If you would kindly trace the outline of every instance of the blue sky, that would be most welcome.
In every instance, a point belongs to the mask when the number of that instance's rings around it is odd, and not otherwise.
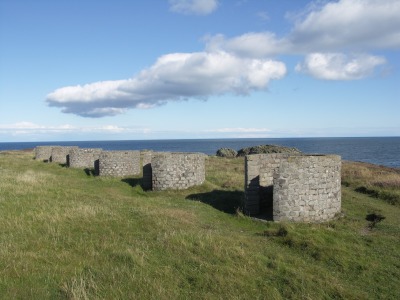
[[[24,141],[211,138],[371,136],[400,136],[400,0],[346,0],[330,1],[280,0],[160,0],[142,1],[120,0],[107,1],[77,0],[60,1],[46,0],[0,0],[0,142]]]

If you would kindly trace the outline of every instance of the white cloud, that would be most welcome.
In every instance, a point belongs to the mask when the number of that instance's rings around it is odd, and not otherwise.
[[[306,56],[304,62],[296,66],[296,71],[308,74],[318,79],[333,80],[350,80],[361,79],[370,75],[371,75],[376,67],[385,63],[387,61],[382,57],[363,54],[353,55],[345,55],[341,53],[313,53]]]
[[[263,58],[281,54],[307,54],[311,52],[341,52],[350,50],[355,51],[363,51],[381,49],[400,49],[400,1],[396,0],[341,0],[336,2],[328,2],[321,6],[315,5],[310,6],[306,13],[297,18],[291,32],[287,36],[279,37],[273,32],[252,32],[231,38],[227,38],[220,34],[206,38],[207,49],[225,51],[242,56],[257,58]]]
[[[266,89],[270,80],[282,78],[286,73],[286,66],[281,62],[268,59],[244,59],[225,52],[199,52],[197,53],[176,53],[165,55],[159,58],[153,66],[140,72],[136,77],[126,80],[98,82],[81,86],[71,86],[58,89],[48,95],[47,100],[50,106],[61,107],[63,112],[75,114],[86,117],[95,117],[110,116],[122,113],[128,108],[149,108],[161,105],[169,101],[176,101],[191,98],[203,98],[213,95],[219,95],[227,93],[232,93],[244,95],[254,90]]]
[[[0,124],[0,130],[13,129],[37,129],[42,127],[42,126],[32,123],[33,122],[21,121],[23,122],[19,122],[12,124]]]
[[[218,5],[218,0],[169,0],[170,6],[171,11],[184,14],[206,15],[211,13],[217,9]]]
[[[237,128],[223,128],[215,129],[205,130],[205,132],[222,133],[262,133],[269,132],[272,130],[265,128],[245,128],[239,127]]]
[[[208,51],[225,51],[242,57],[259,58],[263,58],[287,52],[290,47],[291,47],[287,39],[278,39],[275,34],[271,32],[251,32],[229,39],[221,34],[205,38],[207,43],[206,47]]]
[[[75,129],[75,127],[67,124],[59,126],[46,126],[33,123],[31,122],[24,121],[11,124],[0,124],[0,133],[4,134],[19,135],[41,133],[50,133],[50,132],[54,133],[67,132]]]
[[[387,62],[383,57],[365,54],[361,55],[348,54],[349,51],[357,53],[382,49],[400,49],[400,1],[396,0],[340,0],[332,2],[321,1],[312,3],[303,12],[293,19],[295,23],[291,31],[287,36],[279,37],[271,32],[252,32],[231,38],[220,35],[211,36],[206,39],[208,51],[225,51],[234,55],[256,59],[264,59],[268,57],[285,54],[306,54],[304,62],[297,65],[296,70],[313,76],[319,79],[346,80],[361,79],[373,73],[375,68]]]
[[[346,49],[358,50],[390,48],[400,48],[400,1],[396,0],[341,0],[339,1],[330,2],[318,7],[314,7],[303,17],[297,20],[292,32],[288,37],[292,45],[292,51],[310,51],[314,52],[319,51],[342,51]]]
[[[128,130],[127,128],[123,128],[115,125],[103,125],[105,126],[91,127],[86,127],[80,128],[80,131],[87,132],[103,132],[116,133],[120,133]]]
[[[43,135],[74,133],[74,134],[87,133],[108,133],[112,134],[117,133],[148,133],[150,129],[146,128],[142,128],[122,127],[114,125],[92,126],[76,126],[68,124],[58,125],[54,126],[35,124],[35,123],[23,121],[11,124],[0,124],[0,134],[13,135],[11,136],[20,135],[40,135],[45,134]]]

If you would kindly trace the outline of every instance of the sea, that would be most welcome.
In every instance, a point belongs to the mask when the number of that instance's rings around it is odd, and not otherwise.
[[[247,147],[259,145],[271,144],[297,148],[305,153],[314,154],[337,154],[341,156],[343,160],[356,161],[364,162],[396,168],[400,168],[400,137],[336,137],[334,138],[279,138],[235,139],[187,139],[165,140],[125,140],[103,141],[75,141],[43,142],[0,142],[0,151],[9,150],[17,150],[30,149],[37,146],[48,145],[73,146],[78,146],[82,148],[101,148],[105,150],[145,150],[183,152],[200,152],[210,155],[214,155],[219,148],[229,148],[237,150]]]

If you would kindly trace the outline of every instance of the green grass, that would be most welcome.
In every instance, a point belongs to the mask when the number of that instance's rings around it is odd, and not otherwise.
[[[107,178],[88,176],[84,171],[35,161],[31,152],[0,152],[0,298],[5,299],[333,299],[396,299],[400,293],[400,207],[387,202],[378,195],[356,192],[358,185],[368,186],[365,178],[354,178],[344,164],[342,208],[343,216],[337,220],[322,224],[304,224],[259,222],[240,214],[240,203],[243,196],[243,158],[229,159],[210,157],[207,161],[207,180],[203,185],[182,191],[144,192],[140,186],[140,178]],[[366,218],[370,214],[379,214],[385,218],[373,226]],[[383,191],[399,193],[399,186],[381,186]],[[397,172],[384,169],[392,175]]]

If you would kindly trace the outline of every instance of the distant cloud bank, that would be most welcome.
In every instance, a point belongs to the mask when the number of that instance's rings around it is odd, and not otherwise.
[[[135,127],[112,125],[113,124],[94,126],[78,126],[67,124],[54,126],[23,121],[11,124],[0,124],[0,137],[20,141],[49,141],[53,140],[57,141],[64,140],[81,140],[81,136],[86,138],[89,133],[92,140],[97,138],[102,140],[107,139],[113,140],[124,139],[159,139],[174,138],[178,135],[188,138],[264,138],[291,137],[320,137],[322,132],[326,136],[371,136],[371,132],[379,136],[398,136],[399,127],[393,127],[375,128],[371,127],[347,128],[311,128],[299,129],[287,128],[275,129],[251,127],[233,127],[206,129],[197,131],[184,129],[178,130],[155,130],[151,128],[143,127]]]
[[[43,137],[50,140],[57,136],[71,136],[75,138],[88,133],[92,136],[98,134],[102,136],[111,136],[113,140],[116,136],[124,137],[128,136],[132,138],[132,136],[142,138],[161,138],[173,136],[177,134],[185,134],[189,136],[208,137],[220,136],[220,134],[227,134],[233,137],[267,137],[272,131],[266,128],[246,128],[242,127],[236,128],[221,128],[196,131],[188,131],[184,129],[180,130],[164,131],[156,131],[146,127],[129,127],[113,125],[89,126],[76,126],[68,124],[55,126],[38,124],[30,122],[22,121],[11,124],[0,124],[0,136],[15,137],[23,137],[23,139],[34,139],[39,138],[40,141]]]
[[[73,134],[82,133],[107,133],[111,134],[122,133],[146,133],[151,130],[147,128],[131,128],[121,127],[114,125],[92,126],[88,126],[84,127],[67,124],[56,126],[52,126],[36,124],[31,122],[22,121],[17,123],[9,124],[0,124],[0,134],[5,134],[15,136],[21,135],[25,136],[34,135],[47,135],[58,134],[75,133]]]
[[[300,14],[287,16],[294,24],[288,36],[278,37],[274,32],[250,32],[236,37],[228,38],[221,34],[206,37],[205,51],[193,53],[173,53],[162,56],[149,68],[142,71],[133,78],[123,80],[98,82],[82,85],[59,88],[47,95],[47,105],[61,108],[62,112],[75,114],[84,117],[100,117],[118,115],[131,108],[146,109],[162,105],[170,101],[177,101],[193,98],[205,99],[210,96],[220,95],[229,93],[243,95],[259,90],[265,90],[271,80],[283,79],[287,71],[284,63],[274,58],[280,55],[304,55],[304,60],[296,65],[296,71],[323,80],[358,80],[374,74],[376,68],[388,63],[384,57],[373,55],[365,52],[383,49],[400,49],[400,0],[342,0],[333,2],[316,2],[311,4]],[[212,13],[218,6],[218,0],[169,0],[170,10],[180,13],[204,15]]]

